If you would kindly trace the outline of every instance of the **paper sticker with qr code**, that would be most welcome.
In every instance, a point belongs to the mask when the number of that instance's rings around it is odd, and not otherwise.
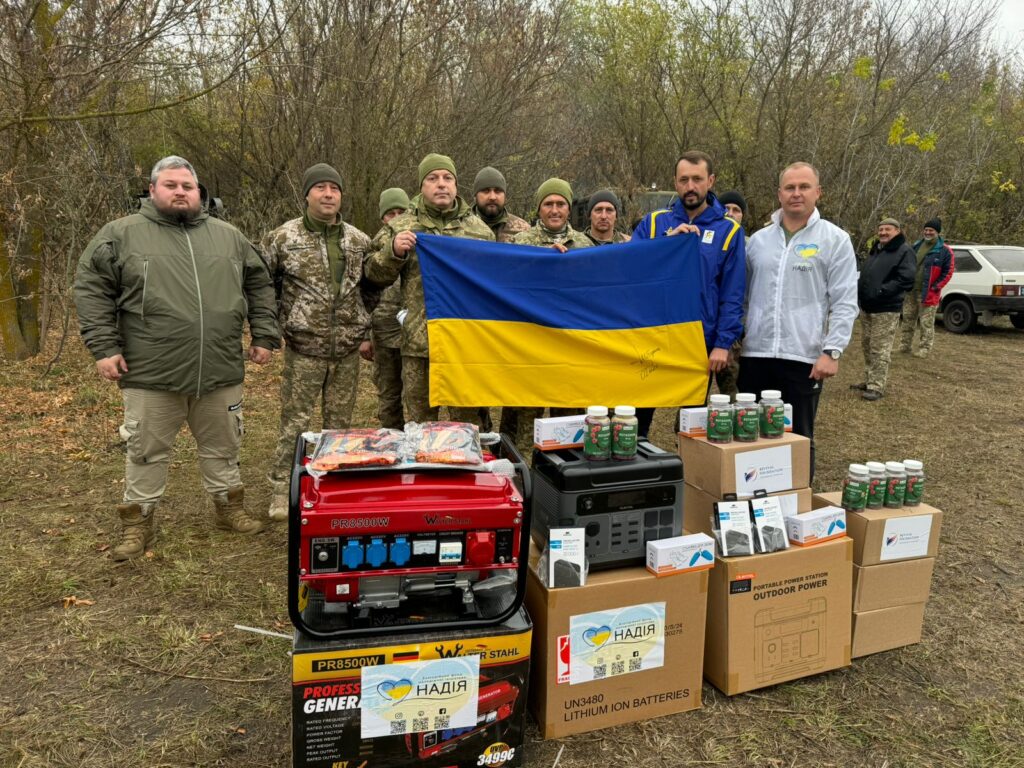
[[[638,605],[570,617],[569,644],[570,648],[569,679],[571,685],[664,666],[665,602]]]

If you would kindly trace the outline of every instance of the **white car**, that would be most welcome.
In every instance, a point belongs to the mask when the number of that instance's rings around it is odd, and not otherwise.
[[[989,325],[997,314],[1006,314],[1015,328],[1024,329],[1024,248],[1015,246],[948,244],[954,253],[955,272],[943,289],[939,308],[945,328],[954,333],[965,333],[974,328],[979,319],[983,325]]]

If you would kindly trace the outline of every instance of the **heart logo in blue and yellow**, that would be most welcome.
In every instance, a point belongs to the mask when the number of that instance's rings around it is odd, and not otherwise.
[[[819,251],[819,246],[816,244],[798,244],[795,249],[796,253],[803,259],[807,259],[815,257]]]
[[[384,698],[393,702],[398,702],[405,698],[410,692],[413,686],[412,681],[406,678],[396,680],[386,680],[377,685],[377,692]]]
[[[606,625],[602,625],[598,627],[591,627],[584,631],[583,636],[584,641],[593,647],[598,648],[607,642],[611,635],[611,629]]]

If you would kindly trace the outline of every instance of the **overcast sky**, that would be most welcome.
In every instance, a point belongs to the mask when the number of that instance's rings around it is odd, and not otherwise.
[[[997,33],[1003,42],[1017,48],[1024,48],[1024,9],[1024,0],[1002,0]]]

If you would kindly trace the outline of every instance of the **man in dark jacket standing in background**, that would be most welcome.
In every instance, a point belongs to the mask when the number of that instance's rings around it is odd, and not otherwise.
[[[79,260],[74,292],[83,340],[95,359],[98,375],[121,386],[124,405],[124,426],[128,435],[124,495],[117,509],[122,525],[122,539],[110,552],[116,562],[143,555],[154,535],[153,510],[164,492],[174,442],[182,422],[187,422],[196,441],[203,485],[214,501],[217,527],[248,535],[262,530],[263,523],[245,514],[238,456],[242,434],[243,326],[248,319],[252,339],[247,358],[258,364],[267,363],[280,342],[273,288],[265,264],[240,231],[211,216],[202,208],[195,169],[183,158],[172,156],[160,160],[151,171],[149,194],[137,213],[107,224],[94,237]]]
[[[916,261],[913,249],[908,245],[896,219],[886,218],[879,224],[877,240],[861,269],[858,284],[858,296],[861,312],[862,340],[865,363],[865,382],[851,388],[862,391],[863,400],[876,401],[883,396],[894,342],[906,293],[913,288]]]
[[[925,222],[923,229],[923,238],[914,243],[913,248],[916,254],[916,274],[913,289],[906,297],[903,307],[900,352],[911,353],[915,331],[920,328],[920,346],[913,356],[924,358],[930,352],[934,338],[934,324],[943,287],[948,283],[954,272],[954,261],[952,252],[940,236],[941,220],[937,217]]]

